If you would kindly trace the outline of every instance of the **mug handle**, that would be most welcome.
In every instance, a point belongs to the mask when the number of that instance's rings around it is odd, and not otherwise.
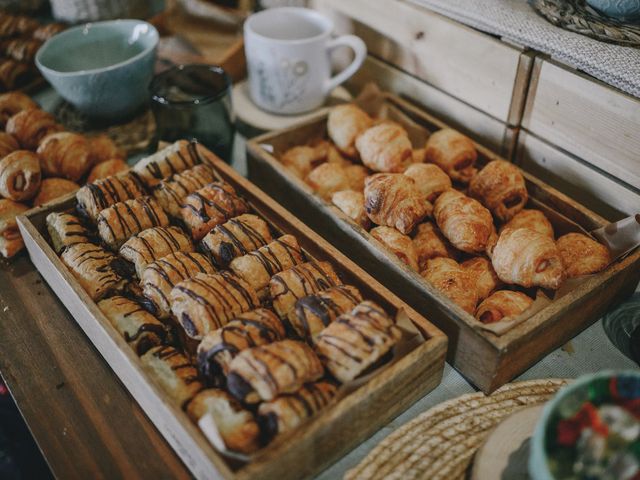
[[[367,54],[367,49],[365,43],[358,37],[354,35],[344,35],[332,40],[328,42],[327,49],[329,53],[338,47],[343,46],[349,47],[355,52],[354,60],[342,71],[328,80],[325,87],[325,95],[328,95],[331,91],[351,77],[361,66]]]

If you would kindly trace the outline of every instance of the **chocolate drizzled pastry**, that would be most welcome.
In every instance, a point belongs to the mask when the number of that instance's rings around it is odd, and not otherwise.
[[[181,206],[185,197],[217,179],[213,170],[209,165],[201,164],[175,174],[166,180],[161,181],[154,189],[153,194],[157,201],[168,214],[174,217],[179,217]]]
[[[77,216],[67,213],[63,213],[53,212],[47,215],[46,220],[47,227],[54,250],[59,253],[66,247],[80,243],[90,243],[90,233]]]
[[[269,283],[269,288],[275,311],[282,319],[286,319],[289,312],[294,307],[297,300],[305,296],[342,284],[332,266],[327,262],[317,262],[313,261],[298,265],[275,275],[271,279]]]
[[[167,318],[170,313],[170,294],[173,287],[182,281],[192,277],[199,273],[214,273],[216,270],[207,257],[203,254],[187,252],[177,252],[168,255],[150,264],[144,269],[140,278],[144,296],[153,302],[156,310],[155,314],[160,318]]]
[[[297,334],[308,343],[313,343],[319,333],[340,315],[349,312],[364,299],[356,287],[348,285],[342,285],[327,289],[316,294],[303,297],[295,302],[295,307],[288,314],[289,323]]]
[[[76,243],[65,248],[61,256],[62,260],[84,289],[94,301],[100,300],[110,293],[117,292],[124,288],[127,281],[122,274],[122,260],[99,246],[91,243]]]
[[[160,207],[155,200],[150,197],[145,197],[141,198],[137,198],[118,203],[101,211],[96,219],[97,223],[99,235],[106,245],[115,250],[116,250],[133,235],[139,233],[144,230],[153,227],[169,225],[169,220],[166,214]]]
[[[180,228],[171,226],[169,227],[155,227],[144,230],[126,241],[119,250],[120,255],[127,260],[135,264],[137,275],[141,280],[144,269],[151,263],[173,253],[180,252],[188,253],[194,251],[193,245],[189,236],[184,233]]]
[[[318,335],[316,343],[316,351],[324,365],[339,381],[344,383],[352,380],[387,353],[401,337],[401,332],[395,325],[393,319],[378,305],[371,301],[364,301],[357,306],[349,313],[341,315]]]
[[[217,157],[203,146],[195,142],[191,142],[184,140],[179,140],[174,143],[155,153],[139,161],[134,167],[134,171],[139,174],[146,186],[150,188],[156,186],[163,180],[168,178],[172,175],[178,173],[202,163],[211,164],[216,161]]]
[[[220,267],[225,267],[235,258],[240,255],[244,255],[259,248],[272,240],[268,225],[265,221],[253,214],[243,214],[231,219],[224,223],[216,226],[208,233],[204,237],[201,242],[203,249],[210,254],[215,264]]]
[[[260,401],[270,401],[280,395],[297,392],[305,383],[316,381],[322,376],[324,371],[321,363],[314,351],[304,343],[292,340],[284,340],[252,348],[239,353],[230,363],[227,384],[229,391],[238,399],[247,403],[256,403]]]
[[[198,422],[204,415],[211,415],[218,431],[228,449],[243,453],[251,453],[259,448],[260,429],[258,425],[250,412],[242,407],[239,402],[224,390],[216,389],[205,389],[195,396],[187,408],[187,413],[194,422]]]
[[[247,349],[285,339],[285,329],[280,319],[271,311],[264,308],[259,308],[254,310],[238,315],[223,327],[209,332],[204,336],[197,349],[197,360],[198,368],[204,378],[213,378],[217,376],[227,374],[229,364],[234,357],[240,352]]]
[[[150,349],[145,354],[141,356],[141,361],[146,371],[155,378],[170,399],[184,409],[197,393],[205,388],[199,379],[197,370],[189,361],[185,355],[173,347],[169,346],[158,346]]]
[[[235,189],[226,182],[213,182],[185,197],[184,202],[180,210],[180,216],[190,232],[194,240],[199,240],[203,237],[215,226],[249,211],[249,205],[237,195]]]
[[[116,329],[120,333],[135,352],[139,355],[143,354],[152,347],[160,345],[164,342],[167,333],[163,324],[152,315],[135,302],[122,296],[115,296],[99,301],[98,306]]]
[[[134,172],[128,172],[123,174],[115,176],[111,176],[86,185],[79,189],[76,195],[79,210],[88,216],[92,220],[96,218],[101,211],[119,202],[140,197],[146,195],[145,189],[138,175]]]
[[[280,396],[272,401],[260,404],[258,411],[258,421],[266,435],[270,437],[295,429],[307,419],[311,417],[328,405],[332,398],[336,396],[337,388],[333,383],[322,381],[307,384],[295,393]]]
[[[277,273],[284,271],[304,262],[304,256],[295,237],[291,235],[283,235],[283,236],[256,250],[234,259],[230,265],[230,269],[235,273],[247,281],[256,291],[261,298],[267,297],[269,293],[268,287],[271,277]]]
[[[212,330],[222,327],[239,314],[252,310],[260,306],[260,302],[255,292],[247,282],[228,271],[222,271],[216,274],[198,274],[176,285],[171,292],[170,296],[171,310],[189,337],[198,340]]]

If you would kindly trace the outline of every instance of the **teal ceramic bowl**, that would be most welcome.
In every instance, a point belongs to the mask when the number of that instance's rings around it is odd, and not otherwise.
[[[623,21],[635,21],[640,19],[640,0],[585,0],[589,5],[600,12],[608,16],[616,18]]]
[[[36,56],[36,64],[43,75],[62,97],[88,116],[112,120],[126,117],[136,111],[148,98],[148,86],[153,76],[156,50],[159,39],[158,31],[149,23],[137,20],[115,20],[101,22],[89,23],[67,30],[51,38],[41,47]]]
[[[574,409],[577,405],[589,398],[589,387],[595,387],[597,382],[604,380],[608,381],[615,377],[631,377],[640,381],[640,370],[626,370],[622,371],[603,371],[593,374],[584,375],[560,390],[545,406],[530,441],[530,452],[528,469],[531,480],[560,480],[553,475],[550,465],[550,459],[547,453],[546,444],[547,433],[551,423],[558,413],[564,409]]]

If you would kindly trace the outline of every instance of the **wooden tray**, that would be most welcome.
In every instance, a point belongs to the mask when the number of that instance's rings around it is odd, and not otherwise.
[[[640,279],[640,249],[601,272],[501,336],[480,329],[473,317],[449,300],[387,250],[367,232],[336,208],[315,195],[310,187],[280,164],[277,158],[289,148],[326,135],[326,109],[316,118],[296,127],[263,135],[248,142],[249,177],[299,218],[313,228],[417,310],[429,314],[429,318],[448,335],[450,343],[448,357],[449,362],[475,385],[486,393],[490,393],[528,368],[545,355],[563,344],[597,319],[613,304],[632,292]],[[574,222],[588,231],[606,224],[606,220],[524,171],[531,203],[537,208],[549,208],[560,214],[550,219],[558,231],[575,230]],[[446,124],[395,95],[385,94],[386,100],[429,131],[445,128]],[[476,143],[480,165],[501,157]]]
[[[278,480],[309,477],[332,463],[404,410],[419,398],[439,384],[442,376],[447,340],[442,332],[374,280],[356,265],[299,221],[255,186],[220,160],[213,165],[222,179],[230,183],[251,205],[253,209],[280,231],[295,235],[306,254],[317,259],[330,261],[344,281],[358,287],[366,298],[376,301],[391,314],[403,309],[426,340],[330,407],[326,409],[301,428],[277,438],[260,452],[247,464],[228,461],[213,448],[194,423],[177,406],[170,402],[155,380],[146,374],[137,356],[97,307],[54,252],[47,241],[45,218],[49,212],[66,210],[75,206],[75,196],[69,196],[53,204],[32,210],[18,218],[18,224],[33,263],[108,363],[162,434],[197,478],[249,479],[256,478]]]

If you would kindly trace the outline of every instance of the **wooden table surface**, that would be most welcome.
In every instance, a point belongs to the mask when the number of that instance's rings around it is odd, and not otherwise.
[[[31,263],[25,251],[10,262],[1,261],[0,273],[0,372],[55,476],[59,478],[189,478],[189,472],[115,375]]]

